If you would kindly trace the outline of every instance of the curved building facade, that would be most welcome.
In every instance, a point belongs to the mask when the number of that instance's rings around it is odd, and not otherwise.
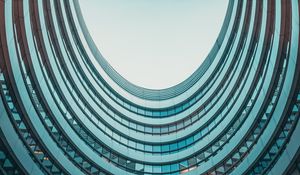
[[[0,0],[0,174],[79,174],[120,174],[215,174],[300,174],[300,124],[299,120],[300,100],[299,15],[299,0],[230,0],[223,26],[216,42],[206,59],[191,76],[176,86],[160,90],[145,89],[129,82],[116,72],[101,55],[89,34],[81,13],[78,0]]]

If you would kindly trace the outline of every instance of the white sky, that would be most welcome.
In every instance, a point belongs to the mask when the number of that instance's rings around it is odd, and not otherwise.
[[[108,61],[124,78],[137,85],[148,88],[155,89],[161,89],[173,86],[181,82],[189,76],[200,66],[212,47],[220,31],[227,10],[228,0],[79,0],[82,12],[90,33],[101,53]]]

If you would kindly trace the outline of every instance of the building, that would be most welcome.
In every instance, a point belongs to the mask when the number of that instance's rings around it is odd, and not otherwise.
[[[300,124],[299,120],[300,100],[299,16],[299,0],[230,0],[224,23],[216,43],[204,62],[188,79],[173,87],[161,90],[152,90],[138,87],[121,77],[103,58],[90,37],[82,17],[77,0],[0,0],[0,7],[0,126],[0,174],[174,174],[300,174],[300,138]]]

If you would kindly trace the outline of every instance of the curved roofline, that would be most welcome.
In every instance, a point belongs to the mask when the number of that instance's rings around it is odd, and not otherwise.
[[[75,0],[74,3],[76,9],[77,17],[87,43],[91,50],[95,58],[106,73],[113,81],[126,91],[131,94],[140,98],[148,100],[164,100],[172,98],[177,96],[181,94],[192,87],[204,74],[214,60],[217,52],[219,50],[220,46],[224,39],[227,29],[229,23],[231,18],[230,17],[233,9],[234,3],[233,1],[229,1],[226,13],[220,32],[213,46],[208,55],[200,66],[187,78],[178,84],[164,89],[151,89],[139,86],[134,84],[126,79],[115,70],[107,61],[102,55],[99,49],[98,49],[89,32],[81,11],[80,5],[78,0]]]

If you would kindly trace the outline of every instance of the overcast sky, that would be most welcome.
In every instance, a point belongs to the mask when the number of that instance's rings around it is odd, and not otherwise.
[[[83,15],[91,35],[93,38],[101,53],[116,70],[125,78],[135,84],[146,88],[159,89],[170,87],[179,83],[185,79],[195,71],[203,61],[212,47],[219,33],[227,10],[228,0],[79,0]]]

